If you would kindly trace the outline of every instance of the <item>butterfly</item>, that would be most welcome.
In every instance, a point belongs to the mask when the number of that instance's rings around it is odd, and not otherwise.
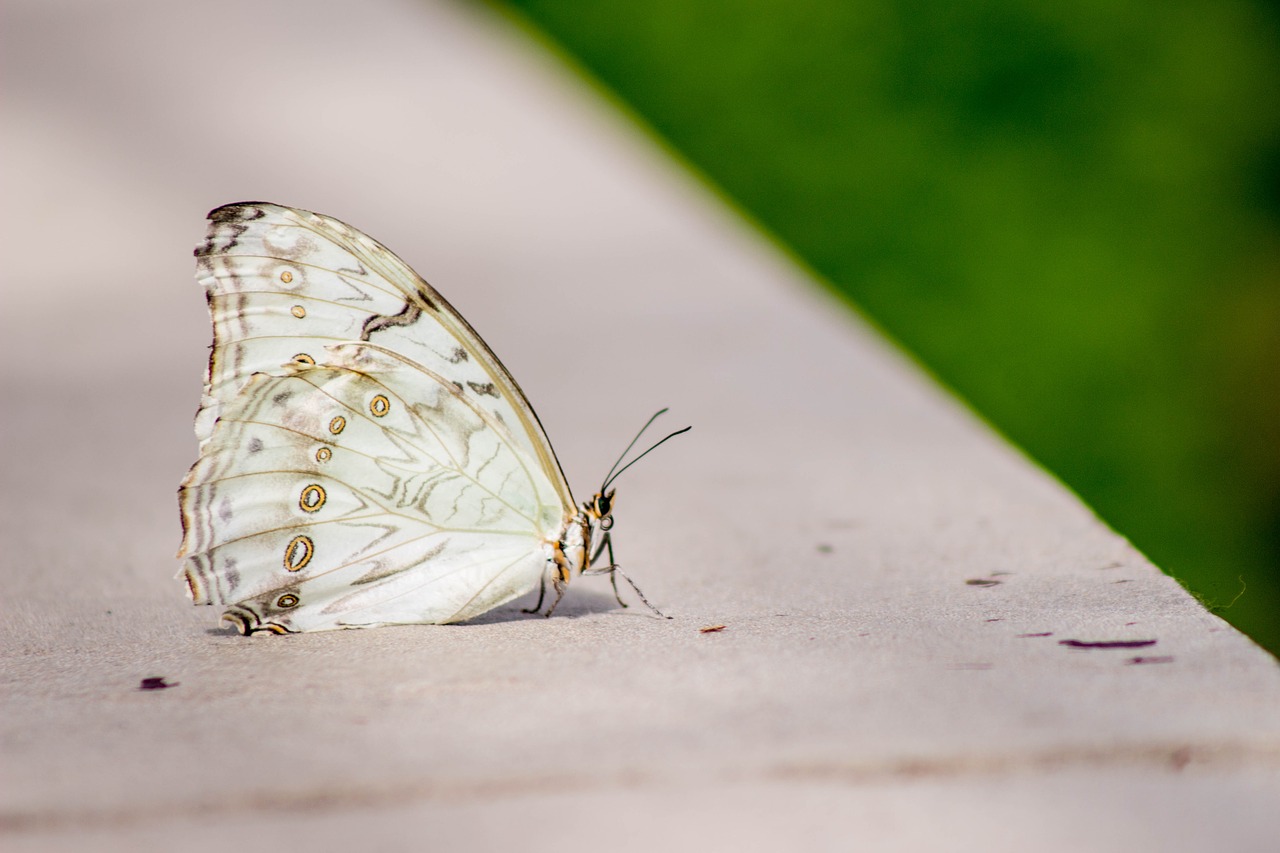
[[[538,588],[540,611],[549,579],[556,595],[545,615],[553,612],[573,574],[608,574],[620,605],[616,576],[622,575],[649,608],[659,614],[614,561],[611,534],[617,475],[677,431],[619,468],[644,431],[633,440],[590,500],[577,506],[550,442],[519,385],[477,333],[437,291],[384,246],[337,219],[267,203],[245,202],[212,210],[205,242],[196,249],[198,280],[205,289],[215,335],[195,427],[201,453],[179,488],[185,581],[193,603],[225,605],[223,617],[245,635],[465,621]]]

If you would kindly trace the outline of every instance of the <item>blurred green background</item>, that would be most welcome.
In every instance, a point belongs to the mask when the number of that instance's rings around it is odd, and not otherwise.
[[[1221,614],[1274,652],[1280,652],[1280,76],[1278,4],[1255,2],[1089,2],[1056,6],[1011,0],[943,4],[886,0],[647,0],[496,0],[548,36],[706,178],[898,340],[990,422],[1079,493],[1104,519]]]

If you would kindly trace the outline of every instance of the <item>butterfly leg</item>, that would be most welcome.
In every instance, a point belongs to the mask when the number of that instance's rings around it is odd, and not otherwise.
[[[545,618],[549,618],[555,610],[563,597],[567,585],[560,579],[559,574],[553,578],[553,586],[556,592],[556,597],[544,615]]]
[[[611,538],[611,534],[605,533],[600,543],[591,558],[590,564],[596,563],[599,559],[603,551],[608,550],[609,562],[609,567],[599,570],[602,571],[609,571],[611,583],[617,602],[621,607],[626,608],[630,606],[622,600],[617,586],[616,575],[612,570],[616,563],[612,549]]]
[[[617,571],[610,571],[610,577],[611,585],[617,602],[622,608],[627,608],[630,606],[621,599],[620,592],[617,585]]]
[[[546,580],[545,572],[540,581],[539,597],[537,602],[533,608],[523,608],[522,612],[530,614],[536,613],[540,611],[545,598]]]
[[[660,617],[666,619],[672,619],[673,617],[663,614],[660,610],[650,603],[643,593],[633,580],[623,572],[620,567],[615,564],[611,566],[611,579],[617,575],[621,575],[627,582],[643,603],[647,607],[655,614]],[[615,594],[616,592],[616,581],[615,583]]]
[[[631,587],[646,607],[650,609],[655,615],[665,619],[672,619],[673,617],[663,614],[660,610],[650,603],[643,593],[633,580],[623,572],[616,563],[596,569],[589,570],[591,574],[608,572],[614,584],[615,595],[617,594],[616,577],[620,575]]]
[[[609,565],[587,569],[583,574],[597,574],[608,573],[612,584],[616,599],[623,608],[629,606],[621,600],[616,580],[619,575],[628,583],[646,607],[658,616],[667,619],[674,618],[663,614],[660,610],[650,603],[643,593],[631,578],[624,573],[614,559],[610,538],[607,533],[592,559],[598,558],[601,552],[607,548],[609,559]]]
[[[544,615],[544,617],[550,617],[560,602],[565,592],[565,584],[561,582],[558,575],[553,579],[553,585],[556,591],[556,597]],[[546,587],[546,575],[544,574],[540,582],[539,597],[537,602],[533,608],[523,608],[522,612],[531,614],[538,613],[541,609],[545,599]]]

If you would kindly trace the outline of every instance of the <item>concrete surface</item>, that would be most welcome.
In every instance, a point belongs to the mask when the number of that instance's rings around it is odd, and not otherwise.
[[[1273,659],[1194,601],[1054,481],[991,432],[655,151],[545,54],[481,7],[443,2],[305,3],[18,2],[5,4],[2,372],[0,842],[6,850],[289,849],[1266,850],[1280,837],[1280,674]],[[398,251],[466,314],[511,368],[537,407],[581,500],[651,411],[670,404],[669,425],[696,425],[619,481],[618,558],[672,622],[614,608],[604,579],[577,579],[553,620],[502,609],[468,625],[245,639],[220,628],[213,610],[190,608],[177,581],[175,486],[196,452],[190,425],[209,333],[191,257],[207,208],[238,199],[266,199],[333,214]],[[1155,640],[1136,648],[1073,648],[1062,641]],[[178,686],[141,693],[139,680],[156,675]]]

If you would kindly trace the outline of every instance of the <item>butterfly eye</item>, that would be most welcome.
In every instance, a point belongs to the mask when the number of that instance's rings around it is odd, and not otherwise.
[[[606,495],[597,495],[594,501],[596,513],[603,518],[609,516],[611,509],[611,500],[612,494]]]

